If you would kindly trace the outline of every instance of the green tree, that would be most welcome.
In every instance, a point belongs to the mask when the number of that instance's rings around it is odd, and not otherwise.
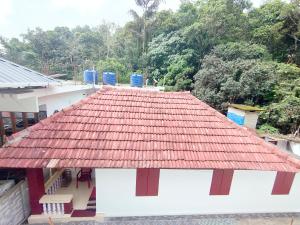
[[[196,58],[192,49],[189,49],[180,32],[173,32],[166,35],[162,34],[152,40],[149,45],[149,50],[147,56],[149,68],[149,71],[154,80],[158,80],[161,85],[172,86],[174,90],[187,90],[191,89],[191,85],[193,77],[194,71],[194,59]]]
[[[222,105],[227,102],[232,103],[242,103],[245,101],[251,102],[257,104],[264,104],[273,99],[273,87],[275,84],[275,78],[274,73],[275,69],[271,61],[267,61],[269,55],[266,49],[262,46],[242,42],[238,43],[229,43],[220,45],[214,48],[212,52],[203,59],[203,63],[201,68],[195,76],[194,92],[196,96],[212,105],[216,108],[222,109]]]
[[[107,58],[104,60],[100,60],[97,65],[97,69],[101,75],[104,72],[115,72],[118,78],[118,83],[129,83],[130,79],[129,78],[129,72],[122,62],[121,63],[118,59],[112,58]]]
[[[135,29],[132,29],[132,32],[141,39],[142,43],[142,52],[143,54],[147,52],[147,45],[151,37],[151,27],[153,23],[153,19],[155,14],[157,11],[159,6],[162,1],[163,0],[135,0],[136,4],[142,9],[142,13],[141,17],[136,11],[132,10],[130,10],[130,12],[134,19],[134,23],[132,23],[132,24]]]
[[[279,128],[280,132],[284,134],[294,133],[295,132],[299,129],[300,125],[300,99],[299,97],[291,96],[287,96],[281,101],[277,103],[273,103],[271,104],[267,107],[265,112],[261,113],[260,118],[260,123],[265,122],[272,125],[273,126]]]
[[[299,41],[300,35],[299,31],[300,23],[300,13],[299,2],[295,1],[296,2],[289,3],[279,0],[272,0],[267,2],[260,7],[253,10],[249,13],[250,34],[252,39],[257,43],[261,44],[266,45],[269,51],[273,55],[273,59],[277,60],[281,62],[290,62],[299,63],[297,57],[299,54]]]

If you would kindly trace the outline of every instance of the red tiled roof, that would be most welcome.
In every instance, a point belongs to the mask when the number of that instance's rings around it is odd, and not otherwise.
[[[174,93],[150,91],[138,89],[105,88],[76,104],[58,113],[25,130],[14,135],[13,139],[0,152],[0,167],[84,167],[117,168],[222,168],[288,171],[294,172],[299,170],[299,161],[288,154],[265,142],[247,130],[235,124],[213,109],[187,92]]]

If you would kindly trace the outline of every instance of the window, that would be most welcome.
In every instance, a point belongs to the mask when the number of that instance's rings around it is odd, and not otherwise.
[[[277,172],[277,173],[274,184],[272,192],[272,195],[285,195],[289,194],[292,184],[294,179],[295,173],[289,172]]]
[[[160,170],[158,169],[139,168],[137,169],[136,178],[136,196],[156,196],[158,195],[159,179]]]
[[[231,185],[233,174],[234,171],[230,169],[215,169],[213,172],[212,180],[211,184],[210,195],[229,195]]]

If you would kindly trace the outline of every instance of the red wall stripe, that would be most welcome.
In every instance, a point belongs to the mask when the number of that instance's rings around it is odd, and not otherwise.
[[[136,196],[145,196],[147,195],[148,183],[148,169],[140,168],[139,168],[135,171],[137,171],[136,176]]]
[[[213,172],[212,180],[211,184],[210,195],[229,195],[232,181],[234,170],[230,169],[215,169]]]
[[[73,202],[72,201],[69,203],[64,203],[64,213],[67,214],[71,214],[73,211]]]
[[[158,194],[159,184],[159,180],[160,170],[158,169],[149,169],[148,172],[148,186],[147,195],[150,196],[157,196]]]
[[[39,204],[39,201],[41,197],[45,194],[44,180],[43,173],[43,169],[39,168],[37,169],[27,169],[26,172],[28,184],[29,192],[29,198],[31,209],[31,214],[33,215],[40,214],[43,212],[43,208],[41,204]]]
[[[220,194],[223,195],[229,195],[232,181],[234,171],[230,169],[226,169],[224,170],[223,171],[223,176],[222,183],[220,187]]]
[[[219,193],[220,187],[222,183],[223,174],[223,170],[217,170],[217,169],[213,171],[212,181],[211,184],[210,195],[217,195]]]
[[[158,169],[139,168],[137,169],[136,178],[136,196],[156,196],[158,195],[159,183],[159,178],[160,170]]]
[[[295,173],[289,172],[277,172],[277,173],[274,184],[272,192],[272,195],[285,195],[289,194],[291,188],[295,175]]]

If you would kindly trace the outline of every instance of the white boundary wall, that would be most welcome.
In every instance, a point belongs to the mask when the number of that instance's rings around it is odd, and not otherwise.
[[[14,225],[23,224],[23,223],[28,217],[30,213],[30,210],[29,199],[27,181],[20,181],[20,182],[10,189],[3,195],[0,198],[0,225]]]
[[[291,191],[289,195],[271,195],[276,173],[269,171],[235,171],[231,187],[230,195],[226,196],[210,196],[209,193],[211,184],[212,170],[178,170],[160,169],[159,195],[154,197],[136,197],[135,193],[136,173],[136,169],[96,169],[96,201],[97,213],[104,213],[104,215],[109,217],[116,216],[140,216],[163,215],[213,214],[240,213],[261,213],[284,212],[300,212],[300,173],[296,174]]]

